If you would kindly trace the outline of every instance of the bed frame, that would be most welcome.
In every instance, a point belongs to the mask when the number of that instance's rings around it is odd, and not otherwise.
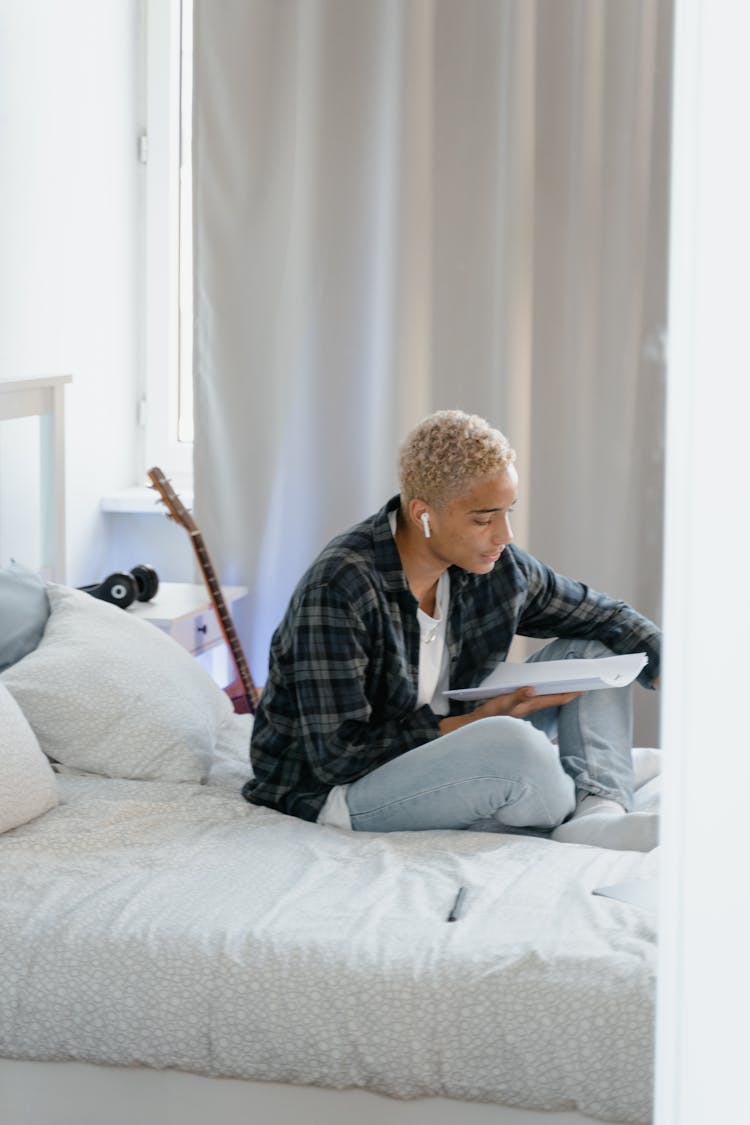
[[[594,1125],[594,1120],[577,1112],[540,1112],[488,1103],[468,1103],[439,1097],[400,1101],[363,1090],[337,1090],[207,1077],[167,1070],[130,1069],[71,1062],[54,1063],[0,1060],[0,1119],[6,1125],[103,1125],[131,1125],[135,1120],[141,1125],[259,1125],[352,1125],[458,1125],[584,1125]]]
[[[4,381],[0,379],[0,422],[21,418],[38,417],[40,426],[40,477],[41,481],[40,510],[42,561],[41,569],[44,576],[58,582],[64,582],[66,551],[65,526],[66,501],[65,487],[65,386],[73,380],[69,373]]]

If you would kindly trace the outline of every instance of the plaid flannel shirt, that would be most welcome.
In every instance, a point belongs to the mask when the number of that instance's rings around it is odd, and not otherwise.
[[[400,502],[395,496],[380,512],[331,541],[300,582],[271,644],[269,674],[255,719],[251,743],[252,778],[242,789],[247,800],[315,821],[331,787],[355,781],[386,762],[439,736],[439,717],[427,706],[417,707],[419,644],[417,603],[408,586],[387,516]],[[514,636],[597,638],[617,654],[645,650],[649,660],[639,679],[648,687],[659,674],[660,632],[657,626],[623,603],[558,574],[514,545],[509,545],[490,574],[477,575],[452,566],[448,635],[451,689],[477,686],[507,654]],[[451,714],[470,711],[474,704],[452,701]]]

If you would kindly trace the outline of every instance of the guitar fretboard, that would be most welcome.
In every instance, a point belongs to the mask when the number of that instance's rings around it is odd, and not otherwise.
[[[257,708],[259,693],[253,681],[231,617],[225,603],[223,595],[201,533],[197,529],[190,532],[191,539],[198,562],[221,626],[225,641],[230,649],[238,674],[253,711]]]
[[[148,475],[166,507],[171,518],[180,524],[189,534],[203,578],[208,589],[213,607],[217,615],[224,639],[230,650],[245,697],[246,707],[240,708],[235,698],[235,708],[255,712],[261,693],[254,683],[232,620],[225,603],[223,595],[202,536],[190,514],[178,498],[167,479],[159,468],[155,467],[148,471]]]

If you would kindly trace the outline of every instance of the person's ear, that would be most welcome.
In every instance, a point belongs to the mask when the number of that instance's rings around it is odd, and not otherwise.
[[[425,538],[430,538],[432,534],[431,519],[428,503],[421,498],[415,497],[410,502],[408,508],[408,515],[410,522],[420,530]]]

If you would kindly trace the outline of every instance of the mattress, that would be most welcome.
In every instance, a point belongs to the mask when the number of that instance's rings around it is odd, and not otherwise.
[[[576,1109],[604,1120],[641,1123],[651,1120],[656,922],[653,912],[591,893],[598,886],[654,876],[659,854],[617,852],[522,835],[463,832],[355,834],[308,823],[247,804],[238,792],[248,764],[238,749],[216,763],[207,783],[122,780],[63,770],[58,777],[61,804],[42,817],[0,837],[0,1054],[16,1059],[77,1060],[338,1088],[361,1087],[400,1099],[432,1095],[549,1110]],[[465,888],[458,919],[447,921],[459,888]]]

